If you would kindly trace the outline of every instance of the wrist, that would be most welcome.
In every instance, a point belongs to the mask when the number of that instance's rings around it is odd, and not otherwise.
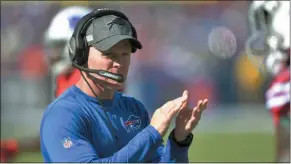
[[[191,133],[189,134],[185,137],[178,137],[178,141],[175,135],[175,129],[173,129],[173,130],[170,135],[170,136],[175,143],[181,147],[186,147],[190,146],[190,145],[192,142],[193,138],[193,134]]]
[[[174,135],[173,136],[176,141],[180,142],[185,140],[187,136],[188,135],[180,135],[182,134],[178,132],[174,129],[173,131]]]

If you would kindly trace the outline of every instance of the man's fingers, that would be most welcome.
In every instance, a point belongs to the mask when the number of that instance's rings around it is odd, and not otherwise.
[[[208,100],[206,99],[202,100],[204,101],[200,100],[201,102],[200,106],[199,107],[200,111],[202,112],[207,108]]]
[[[199,100],[196,107],[199,108],[196,110],[200,111],[200,108],[201,110],[203,103],[202,105],[203,101],[201,100]]]
[[[167,105],[168,103],[168,107],[178,109],[180,109],[182,105],[186,102],[187,102],[188,96],[188,91],[185,90],[182,95],[182,96],[173,100],[168,102]]]
[[[194,123],[199,121],[201,117],[203,111],[206,109],[208,101],[207,99],[202,100],[204,101],[200,100],[198,101],[197,106],[193,108],[191,121]]]
[[[198,110],[204,111],[202,110],[206,109],[208,101],[207,99],[202,100],[204,101],[200,100],[199,100],[196,107],[200,109]]]
[[[168,101],[163,107],[164,110],[168,110],[167,111],[171,116],[178,112],[181,109],[185,106],[187,105],[188,95],[188,91],[185,90],[182,95],[182,96],[178,98],[171,101]]]
[[[207,108],[208,100],[209,99],[204,99],[203,103],[202,104],[202,111],[203,111]]]
[[[201,112],[199,108],[197,107],[195,107],[192,112],[192,117],[194,117],[195,121],[199,121],[201,116]]]
[[[193,110],[192,116],[196,119],[194,120],[198,119],[196,120],[200,120],[201,115],[203,111],[207,108],[208,100],[206,99],[202,100],[204,101],[200,100],[198,101],[197,105]]]

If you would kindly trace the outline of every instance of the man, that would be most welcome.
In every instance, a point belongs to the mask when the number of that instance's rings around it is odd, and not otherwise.
[[[266,93],[266,106],[272,115],[275,128],[276,138],[276,149],[275,162],[290,162],[290,20],[290,5],[289,1],[254,1],[250,6],[249,15],[252,34],[247,43],[247,49],[252,59],[256,58],[264,53],[264,62],[266,69],[273,77],[273,79]],[[264,45],[260,50],[258,56],[253,52],[256,52],[255,45]],[[257,44],[260,39],[265,43],[263,44]]]
[[[207,100],[199,101],[198,105],[193,109],[187,108],[188,92],[184,91],[182,96],[166,103],[155,112],[150,120],[147,112],[142,103],[132,97],[128,97],[117,91],[123,87],[125,81],[119,81],[90,72],[85,70],[101,70],[107,72],[109,75],[114,74],[126,78],[130,62],[130,55],[137,49],[141,49],[141,44],[134,35],[134,29],[129,21],[123,17],[112,14],[107,14],[92,20],[85,29],[85,35],[82,40],[87,43],[88,58],[82,67],[87,69],[80,69],[82,78],[73,86],[51,103],[45,111],[41,125],[41,149],[45,162],[159,162],[188,162],[188,150],[193,138],[191,131],[195,128],[200,118],[202,111],[207,107]],[[175,129],[171,133],[165,147],[163,144],[163,139],[169,127],[171,121],[177,113]],[[75,44],[70,42],[70,53],[73,54]],[[77,30],[84,22],[84,20],[80,20],[76,28]],[[90,14],[88,15],[93,15],[95,11]]]
[[[51,100],[52,100],[78,81],[80,77],[79,71],[73,68],[69,59],[69,55],[67,49],[67,44],[79,19],[91,11],[90,9],[83,7],[78,6],[74,6],[63,9],[55,15],[46,31],[44,38],[45,42],[45,46],[47,51],[47,58],[49,62],[50,66],[50,77],[52,77],[51,83],[50,87],[52,92]],[[1,162],[8,162],[12,160],[17,154],[24,152],[40,152],[40,140],[39,136],[20,140],[13,139],[5,140],[1,141]]]

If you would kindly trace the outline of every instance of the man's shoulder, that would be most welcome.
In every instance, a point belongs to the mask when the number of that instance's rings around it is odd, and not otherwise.
[[[54,115],[60,115],[64,114],[75,113],[79,111],[80,105],[76,102],[75,95],[69,94],[67,96],[66,92],[64,95],[62,95],[54,100],[54,101],[49,104],[45,111],[44,116],[51,114]]]
[[[77,102],[71,100],[72,97],[60,97],[56,99],[50,104],[49,104],[43,115],[41,122],[41,133],[43,133],[49,129],[58,131],[59,130],[65,130],[65,132],[67,127],[71,130],[77,130],[78,126],[83,126],[82,121],[84,117],[83,113],[82,115],[80,108],[81,110],[80,104],[79,106]]]

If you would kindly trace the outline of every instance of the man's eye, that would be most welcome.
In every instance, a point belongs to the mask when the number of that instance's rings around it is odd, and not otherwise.
[[[104,57],[111,60],[115,60],[119,57],[117,55],[110,53],[106,54],[105,53]]]
[[[127,53],[123,53],[122,56],[129,56],[131,55]]]

